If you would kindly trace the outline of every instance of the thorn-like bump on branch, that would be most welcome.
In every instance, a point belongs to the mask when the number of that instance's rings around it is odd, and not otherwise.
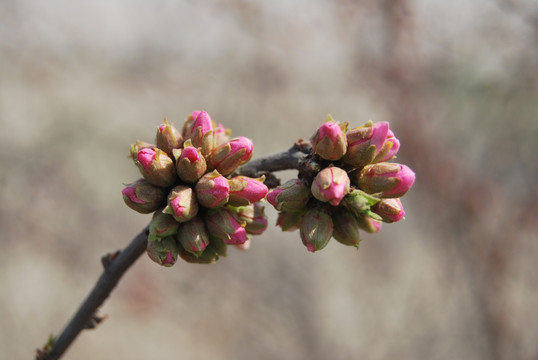
[[[102,315],[98,315],[94,313],[88,322],[85,328],[86,329],[93,329],[97,327],[100,323],[108,318],[108,315],[106,314]]]
[[[117,252],[112,253],[108,253],[101,258],[101,262],[105,270],[108,269],[108,268],[111,264],[119,255],[121,251],[119,250],[115,251]]]

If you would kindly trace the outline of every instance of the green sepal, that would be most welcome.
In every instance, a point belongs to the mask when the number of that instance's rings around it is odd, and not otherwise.
[[[226,257],[227,255],[227,245],[221,239],[211,236],[210,237],[210,245],[207,247],[211,247],[219,256]]]

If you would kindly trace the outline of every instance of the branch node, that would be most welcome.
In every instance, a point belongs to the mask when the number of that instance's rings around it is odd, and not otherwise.
[[[85,327],[85,329],[93,329],[97,327],[100,323],[108,318],[108,315],[106,314],[102,315],[98,315],[94,313],[90,319]]]
[[[303,139],[299,139],[294,143],[293,148],[294,149],[303,153],[308,154],[309,154],[311,149],[311,142]]]
[[[47,360],[51,359],[50,354],[53,348],[56,338],[51,334],[48,339],[46,344],[40,349],[36,349],[35,356],[35,360]]]
[[[281,183],[280,179],[276,177],[273,173],[269,172],[263,172],[259,175],[265,175],[265,179],[264,184],[270,189],[272,189],[278,187]]]
[[[112,263],[119,255],[121,251],[119,250],[113,253],[108,253],[101,258],[101,262],[105,270],[107,270]]]

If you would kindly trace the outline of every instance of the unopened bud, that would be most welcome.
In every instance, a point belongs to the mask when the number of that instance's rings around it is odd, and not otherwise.
[[[210,264],[214,263],[218,260],[220,255],[218,251],[213,244],[213,238],[210,243],[201,254],[197,256],[186,250],[180,244],[179,249],[179,256],[185,261],[189,263],[206,264]]]
[[[381,122],[374,124],[370,122],[363,126],[355,128],[346,133],[348,145],[347,152],[343,159],[344,162],[352,166],[359,168],[372,163],[390,160],[398,152],[400,145],[399,140],[395,138],[393,133],[389,128],[388,122]]]
[[[385,222],[389,223],[396,222],[404,218],[405,212],[403,206],[399,198],[391,198],[387,199],[383,199],[378,203],[372,206],[372,211],[380,216],[383,220]]]
[[[270,191],[267,196],[267,201],[279,211],[298,211],[304,208],[311,196],[310,188],[303,183],[300,179],[292,179]]]
[[[162,187],[170,187],[176,180],[176,173],[174,164],[171,158],[163,151],[157,148],[150,149],[148,148],[142,148],[138,153],[135,162],[144,178],[150,183]]]
[[[373,161],[373,163],[388,161],[394,158],[400,147],[400,141],[395,137],[393,132],[389,129],[385,138],[381,145],[376,145],[376,149],[379,149]]]
[[[247,223],[251,222],[254,217],[255,217],[254,212],[254,204],[249,204],[251,205],[247,205],[238,207],[227,206],[227,208],[235,212],[235,214],[239,217],[240,221]]]
[[[183,133],[185,140],[190,139],[194,147],[202,147],[202,141],[204,134],[209,131],[213,130],[213,125],[210,117],[207,112],[202,110],[203,111],[193,111],[191,115],[187,120],[183,129],[184,133]]]
[[[193,111],[192,113],[188,115],[184,122],[182,129],[182,136],[184,140],[187,140],[191,134],[194,121],[194,116],[192,115],[198,115],[200,111]]]
[[[252,204],[235,208],[231,208],[238,216],[240,220],[246,222],[245,229],[247,234],[260,235],[266,230],[268,226],[268,222],[267,218],[264,213],[265,206],[263,201],[259,201]]]
[[[218,256],[221,256],[226,257],[227,255],[227,249],[228,247],[226,243],[220,239],[213,236],[212,237],[209,233],[210,243],[209,247],[214,251],[215,251]]]
[[[245,137],[237,137],[239,138],[232,139],[214,149],[209,156],[209,164],[211,168],[215,169],[223,175],[227,175],[231,173],[239,166],[249,161],[252,156],[253,149],[253,145],[251,140]]]
[[[333,232],[333,223],[331,217],[325,209],[321,208],[312,208],[307,210],[302,220],[300,228],[300,236],[304,245],[307,247],[308,251],[313,252],[323,249],[329,241]]]
[[[196,256],[200,256],[201,254],[209,244],[209,236],[205,227],[205,225],[202,219],[198,217],[196,217],[191,220],[187,222],[180,224],[177,235],[177,239],[184,249],[189,252]]]
[[[264,198],[268,191],[268,187],[262,182],[266,179],[263,175],[261,178],[255,179],[244,176],[236,176],[229,180],[230,191],[228,203],[232,206],[242,206],[254,203]]]
[[[222,124],[218,124],[215,128],[214,126],[213,133],[215,146],[217,146],[221,145],[225,143],[230,139],[231,131],[230,129],[226,129]]]
[[[185,123],[183,130],[185,140],[190,139],[194,147],[199,148],[204,156],[208,156],[215,146],[215,142],[213,128],[213,123],[208,113],[204,111],[193,111]]]
[[[333,214],[332,218],[334,226],[332,236],[339,242],[345,245],[357,247],[358,249],[360,240],[359,231],[359,227],[357,221],[355,217],[352,213],[345,209],[340,209],[335,213]]]
[[[130,154],[131,158],[135,161],[137,160],[138,152],[143,149],[146,148],[152,149],[156,147],[156,145],[138,140],[137,139],[136,143],[132,144],[130,148]]]
[[[329,115],[324,123],[311,138],[312,147],[315,153],[327,160],[338,160],[346,153],[347,147],[347,142],[345,133],[347,129],[347,123],[341,124],[336,123],[330,115]]]
[[[157,147],[166,152],[169,157],[173,159],[173,149],[179,149],[183,143],[183,139],[181,134],[173,125],[169,124],[165,117],[164,123],[159,126],[157,132],[155,142]]]
[[[154,241],[170,236],[175,236],[179,227],[179,223],[170,215],[166,214],[159,210],[154,213],[154,214],[150,223],[148,241]]]
[[[370,214],[372,206],[380,201],[380,199],[376,197],[366,193],[363,191],[356,189],[345,196],[343,201],[343,205],[356,216],[358,216],[361,214]]]
[[[241,223],[239,217],[231,210],[224,208],[210,210],[207,212],[204,219],[210,235],[213,237],[219,238],[227,244],[243,244],[247,239],[247,234],[244,226],[246,225],[245,221]]]
[[[186,140],[184,149],[174,149],[174,155],[176,162],[176,168],[179,178],[183,181],[191,184],[197,181],[205,174],[207,167],[205,159],[200,150],[192,146],[190,140]]]
[[[350,190],[350,181],[347,172],[337,167],[329,167],[320,171],[315,177],[311,187],[312,193],[315,198],[323,202],[328,202],[333,206],[338,206],[343,198]]]
[[[303,211],[283,211],[279,212],[276,224],[281,227],[282,231],[293,231],[298,230],[300,226],[305,212]]]
[[[372,164],[364,167],[358,175],[358,184],[361,189],[370,194],[377,193],[381,193],[380,197],[387,198],[395,198],[403,196],[411,187],[415,180],[415,173],[409,168],[407,166],[395,163],[391,163],[381,162],[383,163]]]
[[[157,241],[148,242],[146,251],[151,260],[162,266],[169,267],[173,266],[177,260],[178,252],[178,246],[177,242],[173,236],[169,236],[161,239]]]
[[[222,206],[228,202],[230,189],[229,184],[227,179],[221,175],[216,170],[211,173],[204,175],[198,182],[195,187],[195,189],[198,201],[202,206],[209,208],[214,208]]]
[[[356,217],[359,228],[370,233],[374,233],[378,232],[381,228],[382,224],[382,222],[374,219],[369,216],[362,214],[361,214],[357,217]]]
[[[151,184],[144,179],[140,179],[135,182],[127,185],[122,191],[124,201],[128,207],[140,213],[146,214],[157,210],[162,204],[165,198],[165,193],[161,188]]]
[[[190,187],[180,185],[173,188],[168,195],[168,204],[163,211],[164,213],[172,215],[177,222],[186,222],[194,218],[198,212],[198,203],[195,195],[193,191]]]

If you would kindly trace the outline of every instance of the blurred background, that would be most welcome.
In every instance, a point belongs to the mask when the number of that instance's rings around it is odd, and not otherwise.
[[[397,224],[386,224],[379,234],[365,234],[359,252],[333,241],[316,255],[307,252],[296,233],[282,233],[273,226],[244,253],[231,248],[228,257],[209,267],[179,262],[169,270],[152,263],[145,255],[131,268],[101,310],[110,317],[95,330],[83,332],[66,354],[65,359],[148,359],[161,358],[210,359],[538,359],[538,313],[537,259],[538,165],[538,4],[532,0],[409,0],[141,1],[0,0],[0,359],[28,359],[51,333],[58,334],[101,274],[100,256],[125,247],[151,218],[126,208],[119,191],[140,174],[126,155],[135,139],[150,141],[165,116],[179,127],[190,111],[205,108],[214,120],[255,141],[255,157],[287,149],[298,138],[308,139],[328,114],[355,127],[369,121],[389,121],[402,146],[397,159],[417,172],[417,182],[403,200],[408,218]],[[276,221],[276,211],[267,209],[270,225]],[[291,170],[280,174],[283,181],[296,175]]]

